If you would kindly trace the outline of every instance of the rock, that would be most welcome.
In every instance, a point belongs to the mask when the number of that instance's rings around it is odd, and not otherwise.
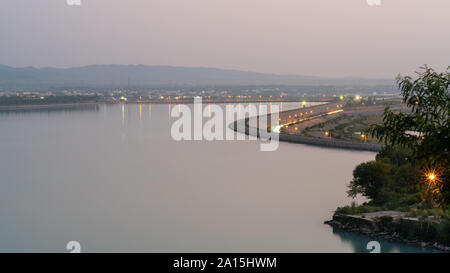
[[[377,217],[385,214],[389,216],[395,215],[397,211],[387,211],[371,215],[372,217],[363,218],[357,215],[352,215],[334,214],[332,221],[326,221],[325,223],[335,228],[347,231],[366,235],[367,236],[377,238],[382,238],[388,240],[406,244],[415,245],[424,248],[432,247],[446,252],[450,252],[450,246],[441,245],[436,242],[421,241],[426,239],[417,237],[409,239],[403,238],[402,235],[405,230],[427,228],[427,224],[415,218],[395,218],[387,225],[378,219]]]

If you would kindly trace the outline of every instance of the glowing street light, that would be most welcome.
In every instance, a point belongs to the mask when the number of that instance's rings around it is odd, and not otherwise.
[[[426,198],[436,205],[439,205],[440,201],[440,197],[442,192],[443,185],[442,180],[440,176],[441,175],[441,171],[439,167],[428,167],[423,173],[425,185],[427,186],[426,193]]]
[[[434,181],[436,177],[434,173],[430,173],[428,177],[429,180]]]
[[[432,189],[431,190],[431,191],[434,195],[434,193],[438,193],[440,192],[439,183],[441,179],[440,179],[438,174],[435,169],[430,169],[424,173],[424,175],[427,181],[428,186],[428,190]]]
[[[364,141],[365,142],[366,142],[367,136],[367,135],[363,133],[362,132],[361,137]]]

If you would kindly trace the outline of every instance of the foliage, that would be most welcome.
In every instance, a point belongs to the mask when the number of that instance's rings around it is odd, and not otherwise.
[[[410,150],[400,149],[394,149],[391,147],[385,147],[376,155],[376,160],[360,164],[355,169],[353,173],[353,179],[349,185],[348,195],[355,198],[357,194],[361,194],[369,199],[369,204],[378,206],[382,206],[387,209],[397,209],[415,204],[422,200],[421,190],[423,185],[420,182],[420,173],[418,169],[407,160],[411,154]]]
[[[370,130],[373,135],[378,138],[393,146],[398,145],[405,147],[411,148],[417,157],[429,157],[438,158],[443,156],[448,158],[450,98],[449,94],[450,78],[450,74],[449,70],[443,73],[437,74],[432,68],[424,67],[424,72],[418,73],[419,78],[413,81],[409,76],[403,77],[399,76],[397,79],[403,99],[408,107],[411,109],[411,113],[394,113],[388,108],[385,109],[382,125],[373,125]],[[420,132],[422,135],[414,135],[408,134],[408,131]]]
[[[389,147],[383,147],[381,151],[376,155],[376,160],[379,160],[383,158],[388,158],[392,164],[393,164],[398,167],[399,166],[406,163],[408,160],[412,155],[410,150],[398,148],[399,147],[391,147],[387,146]]]
[[[432,181],[422,178],[423,182],[428,184],[428,190],[431,182],[439,182],[439,185],[433,185],[433,189],[426,196],[438,205],[446,206],[450,203],[449,166],[449,125],[450,103],[449,89],[450,83],[450,67],[444,73],[437,73],[432,69],[425,66],[422,72],[417,73],[419,77],[414,80],[408,76],[404,77],[398,76],[397,80],[403,99],[410,111],[406,112],[394,113],[387,106],[383,115],[383,124],[372,125],[369,130],[371,135],[386,143],[391,149],[388,156],[397,159],[393,163],[398,167],[408,161],[412,167],[419,171],[428,170],[439,170],[439,180]],[[398,157],[394,153],[401,148],[409,150],[411,154],[405,158]]]
[[[352,197],[356,197],[357,194],[361,194],[366,197],[372,200],[376,204],[380,204],[387,200],[383,189],[390,183],[391,177],[389,174],[391,170],[390,164],[386,162],[376,161],[371,161],[369,162],[363,163],[357,166],[353,172],[353,180],[350,182],[348,194]]]

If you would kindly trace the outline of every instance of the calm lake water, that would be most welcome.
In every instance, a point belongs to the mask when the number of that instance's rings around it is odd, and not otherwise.
[[[345,192],[356,164],[376,158],[374,153],[323,148],[297,144],[282,143],[276,152],[260,152],[260,141],[174,141],[169,133],[174,119],[169,117],[169,105],[99,105],[94,108],[51,111],[0,112],[0,251],[53,252],[65,252],[68,241],[80,241],[83,252],[352,252],[367,252],[366,245],[370,238],[334,230],[323,222],[330,219],[335,208],[351,203]],[[423,252],[423,249],[381,241],[381,250],[385,252]],[[283,104],[283,110],[299,107],[300,103]]]

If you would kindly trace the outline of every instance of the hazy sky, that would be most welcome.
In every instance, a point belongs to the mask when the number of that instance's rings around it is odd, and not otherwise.
[[[47,66],[66,67],[93,64],[134,64],[218,67],[262,72],[328,76],[392,77],[398,73],[409,74],[425,63],[441,70],[450,65],[450,0],[381,0],[382,5],[377,7],[369,6],[366,0],[81,0],[82,5],[78,7],[67,6],[66,0],[0,0],[0,63],[13,66]]]

